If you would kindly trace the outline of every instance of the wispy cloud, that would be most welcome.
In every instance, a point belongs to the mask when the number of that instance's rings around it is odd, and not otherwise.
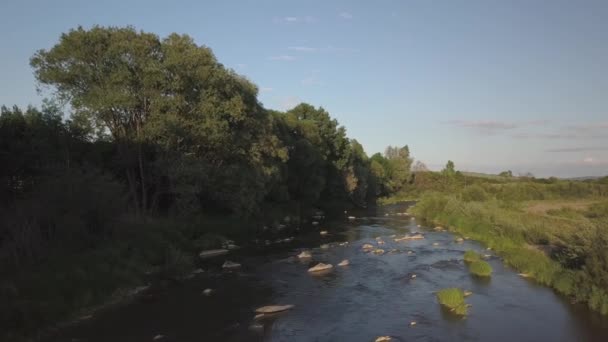
[[[519,127],[519,125],[511,122],[500,121],[494,120],[450,120],[445,123],[456,126],[468,128],[473,128],[483,130],[492,130],[490,131],[499,130],[506,130],[513,129]]]
[[[583,166],[604,166],[608,165],[608,160],[604,159],[598,158],[597,157],[588,155],[582,159],[573,161],[566,163],[569,164]]]
[[[269,60],[278,61],[293,61],[297,58],[291,55],[278,55],[276,56],[272,56],[268,58]]]
[[[247,65],[243,63],[240,63],[236,64],[236,67],[239,69],[243,69],[247,67]]]
[[[353,15],[349,12],[343,11],[338,14],[340,18],[347,20],[349,20],[353,19]]]
[[[548,120],[539,120],[517,121],[489,120],[483,120],[453,120],[445,121],[444,123],[460,128],[473,130],[484,135],[494,135],[521,129],[539,126],[546,126],[552,123]],[[514,138],[523,137],[529,134],[521,132],[513,135]]]
[[[577,147],[557,148],[549,149],[545,150],[545,152],[558,153],[579,152],[601,151],[608,151],[608,147],[601,147],[598,146],[594,147]]]
[[[323,47],[307,46],[291,46],[286,48],[291,51],[302,52],[312,53],[319,52],[324,53],[357,52],[360,50],[354,48],[338,47],[332,45],[328,45]]]
[[[572,140],[579,139],[583,140],[588,139],[604,139],[608,138],[608,122],[598,122],[592,123],[584,123],[567,125],[555,128],[549,132],[532,132],[520,133],[513,136],[514,138],[529,139],[557,139]]]
[[[312,16],[287,16],[283,17],[277,17],[273,18],[273,22],[278,23],[292,23],[290,24],[300,23],[311,24],[316,22],[316,18]]]
[[[302,46],[293,46],[286,48],[289,50],[301,52],[314,52],[318,51],[318,49],[314,47]]]

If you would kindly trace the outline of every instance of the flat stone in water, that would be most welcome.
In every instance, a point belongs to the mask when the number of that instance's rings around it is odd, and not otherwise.
[[[320,263],[316,265],[308,270],[308,272],[317,272],[331,269],[332,267],[333,269],[333,265],[329,264]]]
[[[227,249],[216,249],[214,250],[209,250],[203,251],[199,253],[199,257],[204,259],[205,258],[209,258],[226,254],[229,252]]]
[[[222,268],[227,269],[233,269],[241,267],[241,264],[235,262],[229,261],[227,259],[222,266]]]
[[[293,305],[271,305],[267,306],[261,307],[254,311],[258,314],[268,314],[286,311],[291,309],[295,306]]]
[[[424,239],[424,236],[421,234],[416,234],[412,235],[408,235],[400,238],[395,238],[394,241],[397,242],[403,241],[406,240],[415,240]]]

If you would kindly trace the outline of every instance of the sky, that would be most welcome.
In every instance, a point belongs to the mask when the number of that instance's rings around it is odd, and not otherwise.
[[[58,42],[60,34],[78,26],[129,26],[164,37],[173,32],[191,35],[197,44],[209,46],[222,64],[247,77],[259,87],[259,98],[266,108],[286,110],[301,102],[323,107],[347,129],[349,137],[357,139],[370,155],[384,150],[387,145],[409,145],[413,157],[434,169],[441,169],[450,158],[460,170],[494,173],[509,169],[516,173],[531,172],[537,176],[578,177],[608,175],[608,1],[517,0],[503,1],[494,0],[346,1],[333,0],[313,1],[277,0],[163,1],[1,0],[0,8],[0,105],[39,105],[46,94],[38,94],[29,59],[39,49],[48,49]]]

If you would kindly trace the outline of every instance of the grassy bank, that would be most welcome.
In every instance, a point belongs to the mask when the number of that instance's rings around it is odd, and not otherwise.
[[[608,239],[607,221],[608,209],[606,202],[594,203],[582,211],[570,208],[552,209],[547,213],[539,214],[527,209],[526,204],[494,199],[487,199],[483,201],[465,201],[458,194],[426,193],[411,211],[416,216],[430,222],[448,227],[452,230],[483,243],[503,257],[506,264],[540,283],[551,287],[574,300],[588,303],[589,307],[604,314],[608,314],[608,254],[602,246]]]

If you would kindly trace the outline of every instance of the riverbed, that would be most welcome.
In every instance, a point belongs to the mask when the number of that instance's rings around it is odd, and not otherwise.
[[[588,310],[584,305],[576,304],[510,269],[492,251],[473,241],[456,242],[456,235],[449,232],[439,232],[404,214],[404,206],[390,206],[350,219],[322,222],[311,233],[298,237],[288,244],[242,250],[201,264],[204,272],[176,284],[153,287],[129,303],[107,309],[59,332],[47,341],[168,341],[373,341],[379,336],[390,336],[397,341],[608,341],[608,319]],[[436,300],[434,292],[446,287],[458,287],[473,292],[466,300],[471,306],[466,317],[459,317],[441,307]],[[490,280],[471,276],[463,259],[464,252],[471,249],[483,254],[494,270]],[[290,304],[295,307],[284,313],[254,321],[254,310],[261,305]],[[307,272],[308,268],[319,262],[334,264],[332,272],[317,275]],[[395,242],[393,237],[416,232],[424,233],[425,239]],[[221,271],[221,264],[226,260],[238,262],[243,266],[236,271]],[[368,243],[386,250],[382,255],[363,252],[362,245]],[[295,256],[303,250],[311,250],[312,260],[300,260]],[[350,266],[340,267],[335,266],[344,259],[350,260]],[[206,288],[213,289],[211,295],[202,294]],[[320,236],[319,230],[328,230],[327,236]]]

